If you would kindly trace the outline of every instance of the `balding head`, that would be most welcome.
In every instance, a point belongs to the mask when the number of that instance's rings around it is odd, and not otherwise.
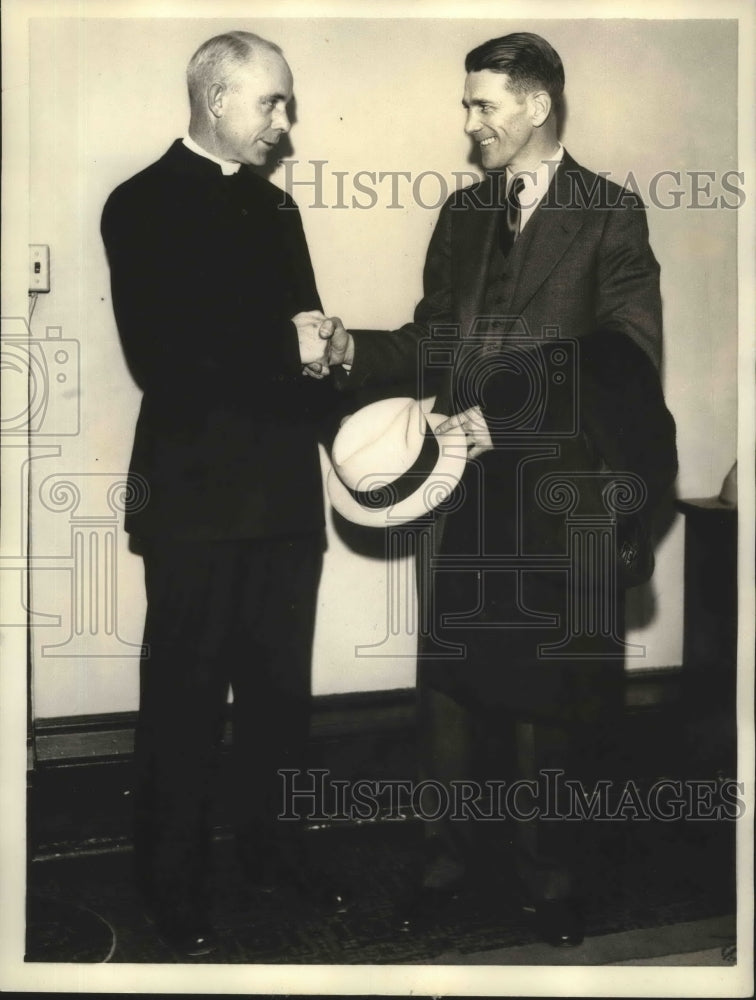
[[[190,59],[187,69],[187,84],[192,115],[201,110],[206,103],[208,89],[214,84],[230,85],[241,68],[261,55],[272,52],[282,56],[280,47],[250,32],[234,31],[211,38],[202,44]]]
[[[202,45],[191,59],[187,73],[191,107],[189,134],[203,149],[219,158],[252,165],[263,165],[268,155],[290,127],[286,108],[292,96],[293,81],[290,70],[279,47],[253,34],[245,32],[232,32],[211,39]]]

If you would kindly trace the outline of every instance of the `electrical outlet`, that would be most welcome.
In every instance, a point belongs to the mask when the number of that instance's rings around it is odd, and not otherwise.
[[[41,245],[35,244],[29,246],[30,255],[29,260],[29,293],[46,293],[50,291],[50,249],[48,245]]]

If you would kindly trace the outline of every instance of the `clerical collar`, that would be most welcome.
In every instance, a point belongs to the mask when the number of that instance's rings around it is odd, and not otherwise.
[[[208,152],[187,135],[182,141],[185,146],[193,152],[212,161],[220,166],[223,175],[228,176],[235,174],[239,171],[241,164],[237,162],[230,161],[219,158]]]

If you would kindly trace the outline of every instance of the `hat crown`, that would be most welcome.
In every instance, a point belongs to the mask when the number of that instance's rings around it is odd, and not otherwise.
[[[332,447],[332,467],[327,478],[327,490],[334,510],[353,523],[371,527],[383,528],[408,523],[426,515],[450,497],[464,470],[467,459],[466,436],[455,423],[441,434],[437,431],[448,419],[432,410],[425,412],[424,404],[414,398],[395,397],[370,404],[353,414],[340,428]]]
[[[337,474],[347,487],[353,490],[369,490],[375,486],[393,482],[413,466],[421,450],[427,423],[419,401],[409,398],[391,398],[368,405],[349,418],[337,434],[332,451],[332,463]]]

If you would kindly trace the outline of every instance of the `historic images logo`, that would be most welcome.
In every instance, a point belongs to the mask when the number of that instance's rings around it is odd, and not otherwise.
[[[41,642],[35,634],[35,652],[44,657],[88,657],[139,656],[142,646],[125,640],[119,635],[117,601],[119,520],[124,510],[138,508],[148,501],[148,485],[120,473],[53,473],[40,480],[35,472],[40,461],[63,458],[64,445],[81,432],[80,393],[80,345],[77,339],[64,337],[61,326],[48,326],[44,338],[35,337],[26,318],[12,317],[1,319],[0,357],[3,385],[0,430],[8,489],[17,491],[16,519],[6,518],[6,542],[0,562],[4,585],[15,600],[8,602],[4,627],[67,628],[66,638],[56,642]],[[50,596],[37,573],[56,573],[56,602],[59,609],[61,592],[66,615],[49,613],[36,604],[40,593]],[[66,517],[66,527],[45,533],[44,542],[35,530],[46,512]]]

